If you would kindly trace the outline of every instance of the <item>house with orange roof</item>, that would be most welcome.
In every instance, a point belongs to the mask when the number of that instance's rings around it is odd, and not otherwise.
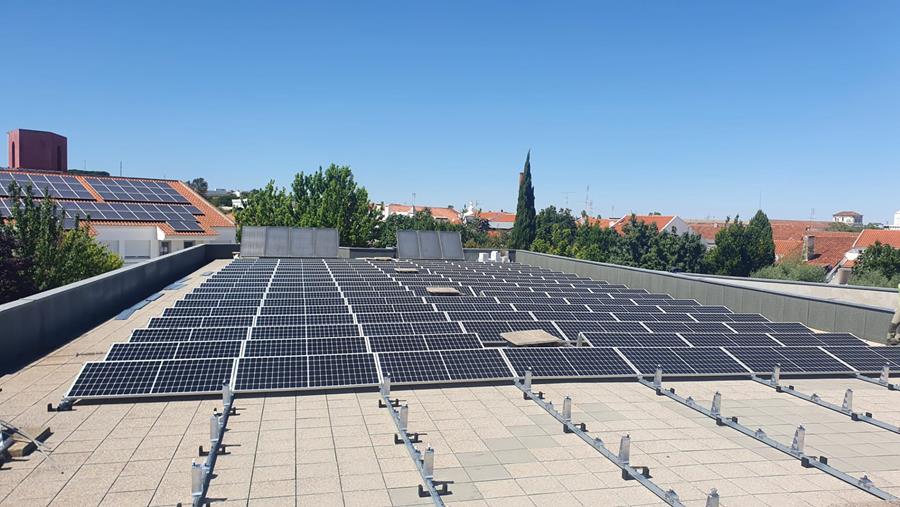
[[[689,224],[678,216],[654,215],[634,215],[637,221],[650,225],[655,225],[659,232],[665,232],[681,234],[696,234]],[[630,222],[632,215],[628,215],[621,218],[610,226],[620,233],[624,232],[625,225]]]
[[[383,206],[382,211],[384,218],[394,215],[412,216],[418,211],[422,211],[426,209],[430,210],[432,216],[435,220],[448,222],[454,224],[461,224],[462,220],[459,212],[451,207],[443,207],[416,205],[411,205],[393,203]]]
[[[54,153],[43,158],[62,161],[59,167],[34,169],[28,167],[25,157],[17,157],[15,167],[0,170],[0,219],[10,217],[13,204],[8,191],[9,184],[15,183],[22,188],[31,187],[36,198],[53,200],[64,214],[66,227],[73,227],[76,218],[87,222],[90,232],[96,240],[124,259],[125,263],[135,263],[203,243],[236,243],[236,223],[181,181],[145,178],[81,175],[69,173],[64,163],[66,159],[66,143],[62,142],[52,146]],[[10,152],[29,153],[33,160],[42,160],[41,149],[48,149],[39,137],[32,146],[29,137],[9,135]]]

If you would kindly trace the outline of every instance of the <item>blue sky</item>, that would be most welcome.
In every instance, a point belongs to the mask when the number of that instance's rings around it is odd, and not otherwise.
[[[19,2],[3,4],[5,54],[0,127],[51,130],[69,137],[69,166],[115,171],[123,160],[126,175],[186,179],[203,175],[212,187],[256,188],[271,178],[286,186],[295,172],[334,162],[351,166],[374,200],[416,203],[459,206],[474,199],[485,209],[515,209],[517,177],[527,150],[531,149],[537,206],[566,204],[580,211],[589,184],[594,215],[657,211],[695,218],[750,215],[760,202],[772,218],[824,218],[841,209],[859,210],[870,221],[886,221],[900,205],[900,1],[687,2],[398,2],[283,3],[169,2],[69,3]]]

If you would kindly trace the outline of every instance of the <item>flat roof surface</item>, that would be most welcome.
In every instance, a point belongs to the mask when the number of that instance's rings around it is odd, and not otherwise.
[[[0,417],[21,427],[51,426],[52,464],[39,453],[4,464],[0,477],[0,505],[190,505],[190,465],[200,446],[209,447],[209,416],[221,399],[79,403],[69,412],[46,412],[46,404],[59,402],[86,361],[102,359],[112,343],[128,341],[128,336],[205,280],[201,273],[220,269],[229,261],[215,261],[191,274],[183,287],[170,291],[124,320],[110,320],[13,374],[0,377]],[[238,398],[224,439],[230,453],[218,458],[208,495],[215,505],[403,506],[432,504],[431,498],[418,498],[419,475],[404,445],[394,445],[396,429],[387,408],[379,408],[377,392],[321,394],[273,394]],[[435,480],[454,480],[444,501],[452,506],[595,505],[665,505],[639,483],[622,480],[619,469],[576,436],[563,433],[559,423],[511,384],[470,387],[396,389],[391,394],[409,403],[409,431],[425,433],[420,449],[430,444],[435,450]],[[573,396],[573,421],[586,423],[589,431],[617,453],[621,435],[632,436],[632,465],[649,467],[655,483],[664,489],[674,489],[686,505],[703,505],[710,488],[718,488],[723,506],[763,506],[884,505],[880,499],[817,470],[803,468],[799,461],[674,402],[635,382],[535,383],[558,407],[566,395]],[[798,424],[805,424],[807,454],[829,456],[829,464],[857,477],[867,474],[880,488],[900,496],[900,436],[747,380],[664,383],[707,407],[716,389],[724,396],[722,411],[788,445]],[[850,378],[789,381],[799,389],[839,404],[847,387],[855,390],[854,408],[889,422],[900,421],[900,393]]]

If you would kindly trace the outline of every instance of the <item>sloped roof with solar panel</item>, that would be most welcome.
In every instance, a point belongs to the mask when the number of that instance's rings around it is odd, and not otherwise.
[[[165,231],[176,234],[215,234],[214,226],[233,226],[230,220],[179,181],[116,177],[85,176],[12,170],[1,170],[0,175],[0,218],[11,216],[13,204],[7,189],[12,182],[23,188],[30,186],[37,198],[49,197],[55,200],[68,219],[91,219],[92,223],[103,225],[141,225],[165,224]]]

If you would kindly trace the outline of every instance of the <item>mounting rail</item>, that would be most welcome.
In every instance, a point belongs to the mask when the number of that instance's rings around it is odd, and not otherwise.
[[[207,498],[208,491],[218,455],[227,453],[226,447],[223,442],[227,424],[230,416],[236,413],[236,409],[233,404],[234,400],[234,394],[227,382],[224,382],[222,392],[223,408],[221,414],[213,413],[210,418],[210,448],[208,452],[204,452],[203,447],[199,447],[199,455],[208,457],[204,463],[191,462],[191,477],[192,507],[208,506],[210,502]]]
[[[529,369],[525,374],[524,381],[520,382],[518,378],[514,378],[514,385],[523,392],[523,398],[532,400],[563,425],[563,432],[575,434],[622,470],[622,478],[626,480],[636,480],[670,506],[683,507],[676,492],[670,488],[667,492],[649,479],[649,470],[644,466],[641,471],[630,465],[630,436],[626,435],[622,437],[619,456],[607,448],[599,437],[593,437],[588,434],[585,423],[575,424],[571,421],[571,398],[567,396],[564,402],[563,413],[558,412],[553,406],[552,402],[544,401],[542,392],[535,393],[531,390],[532,374]],[[713,489],[707,502],[712,499],[718,502],[718,493]]]
[[[853,390],[848,388],[845,393],[843,401],[841,405],[836,404],[825,401],[815,393],[809,395],[796,390],[793,385],[784,386],[780,384],[780,367],[776,366],[773,372],[772,378],[768,380],[755,376],[750,377],[755,381],[761,384],[772,388],[778,392],[785,393],[847,416],[854,421],[860,421],[894,433],[900,433],[900,427],[888,423],[874,418],[872,412],[860,413],[853,411]]]
[[[857,379],[885,387],[889,390],[894,391],[900,391],[900,385],[896,384],[890,382],[890,367],[887,363],[882,369],[880,376],[876,379],[856,372],[856,377]]]
[[[720,426],[727,426],[739,432],[793,457],[801,462],[802,466],[806,468],[816,468],[846,483],[858,488],[883,500],[899,500],[895,496],[875,486],[873,482],[865,475],[860,478],[854,477],[829,465],[827,457],[823,456],[815,457],[804,454],[805,436],[805,429],[802,425],[796,430],[792,444],[787,446],[767,436],[762,429],[753,430],[739,423],[737,417],[726,418],[720,414],[722,394],[716,391],[710,409],[700,406],[690,397],[684,398],[676,394],[674,388],[663,389],[661,385],[662,371],[658,367],[652,383],[639,375],[638,382],[654,390],[658,396],[665,396],[712,419]]]
[[[434,450],[429,446],[423,454],[413,444],[422,442],[419,438],[420,433],[408,433],[408,405],[400,405],[400,399],[390,400],[390,375],[384,375],[384,380],[380,387],[380,394],[379,407],[388,409],[398,431],[394,438],[396,444],[404,443],[426,487],[419,486],[419,497],[431,496],[435,506],[445,507],[442,496],[451,494],[447,486],[453,481],[434,481]]]

